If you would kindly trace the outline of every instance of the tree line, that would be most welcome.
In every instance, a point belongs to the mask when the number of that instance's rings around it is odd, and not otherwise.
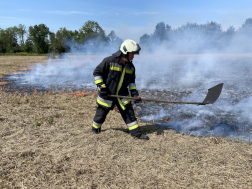
[[[113,30],[106,37],[105,31],[101,28],[97,22],[88,20],[79,30],[72,31],[65,28],[61,28],[55,33],[50,31],[50,29],[44,24],[42,24],[31,26],[26,31],[26,26],[21,24],[18,26],[11,27],[4,29],[0,29],[0,53],[10,53],[23,52],[44,54],[45,53],[58,53],[69,52],[71,49],[76,51],[87,52],[95,52],[99,51],[102,47],[106,46],[106,47],[115,45],[119,47],[123,41],[117,36]],[[25,35],[27,36],[25,40]]]
[[[248,18],[242,26],[237,31],[232,25],[225,31],[223,31],[221,25],[214,22],[207,22],[206,24],[188,23],[177,28],[173,29],[169,25],[162,22],[158,23],[155,28],[154,33],[150,35],[145,34],[140,37],[140,46],[144,49],[148,51],[153,51],[160,46],[163,48],[173,50],[177,52],[184,53],[200,53],[206,51],[218,52],[221,50],[228,52],[244,52],[242,53],[252,52],[252,18]]]
[[[114,47],[118,48],[123,41],[117,36],[113,30],[107,35],[97,22],[88,20],[79,30],[70,31],[65,28],[61,28],[56,32],[51,32],[49,28],[44,24],[30,26],[27,30],[25,25],[20,24],[20,25],[3,29],[0,28],[0,53],[8,53],[23,52],[44,54],[45,53],[58,53],[69,52],[70,50],[82,52],[100,52],[105,48]],[[225,32],[220,25],[215,22],[207,22],[206,24],[188,23],[177,28],[172,29],[172,27],[162,22],[158,23],[155,28],[153,34],[145,34],[141,36],[139,42],[142,49],[149,52],[154,51],[157,47],[162,46],[164,48],[184,53],[196,53],[206,51],[213,51],[217,52],[220,50],[227,49],[233,52],[252,52],[251,43],[252,45],[252,18],[248,18],[242,26],[242,27],[237,30],[231,25]]]

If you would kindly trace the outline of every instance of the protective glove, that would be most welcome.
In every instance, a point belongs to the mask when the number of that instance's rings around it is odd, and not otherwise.
[[[142,100],[137,90],[133,89],[135,90],[131,90],[131,95],[132,97],[136,97],[139,99],[134,100],[134,103],[141,103],[142,101]]]
[[[134,99],[134,103],[142,103],[142,100],[140,96],[136,96],[139,98],[135,100]]]
[[[99,84],[97,85],[98,89],[98,95],[103,98],[106,99],[107,99],[108,93],[106,87],[106,85],[104,84]]]

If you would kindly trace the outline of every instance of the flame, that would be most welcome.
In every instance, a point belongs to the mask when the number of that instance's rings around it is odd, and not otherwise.
[[[21,92],[21,94],[23,94],[27,92],[27,89],[23,89]]]
[[[87,92],[83,91],[84,92],[78,91],[74,94],[69,94],[70,96],[75,97],[81,97],[86,96],[89,94]]]
[[[11,82],[9,81],[0,81],[0,86],[3,86]]]
[[[159,120],[166,122],[167,123],[170,119],[167,117],[165,117]]]
[[[201,125],[202,121],[200,120],[199,120],[196,122],[198,125]],[[194,124],[195,124],[195,122],[194,122],[190,124],[189,123],[188,127]]]
[[[28,67],[25,67],[21,69],[19,69],[15,71],[11,74],[9,75],[20,74],[21,71],[29,71],[34,69],[35,67],[36,66],[32,66]]]
[[[70,96],[75,97],[82,97],[87,96],[92,94],[92,92],[81,91],[79,90],[74,94],[69,94]]]
[[[11,82],[9,81],[0,81],[0,91],[3,91],[4,90],[4,86],[9,83]]]
[[[116,113],[120,113],[120,112],[117,106],[116,105],[113,109],[113,111],[118,112]]]

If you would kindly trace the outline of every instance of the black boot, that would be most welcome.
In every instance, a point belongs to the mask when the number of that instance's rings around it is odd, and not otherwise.
[[[149,140],[149,137],[146,135],[142,134],[140,128],[138,127],[132,130],[130,130],[131,136],[132,136],[139,139],[145,140]]]
[[[95,129],[97,128],[92,127],[92,133],[95,134],[99,134],[101,132],[101,128]]]
[[[147,135],[141,134],[137,136],[133,136],[139,139],[145,140],[149,140],[149,137]]]

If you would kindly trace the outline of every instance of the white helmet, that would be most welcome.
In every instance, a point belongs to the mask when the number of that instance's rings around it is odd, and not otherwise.
[[[121,43],[120,50],[124,56],[127,56],[128,54],[128,52],[133,52],[135,54],[139,54],[139,52],[141,49],[139,45],[134,41],[129,39],[125,40],[122,44]]]

